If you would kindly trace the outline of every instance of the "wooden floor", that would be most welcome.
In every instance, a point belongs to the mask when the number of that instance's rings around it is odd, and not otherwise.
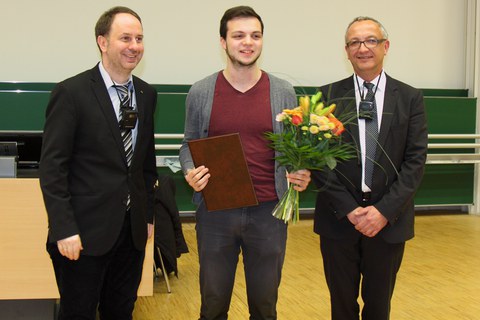
[[[393,300],[391,316],[391,320],[480,320],[480,215],[461,215],[422,215],[416,217],[416,237],[407,243],[403,264],[399,273]],[[324,278],[318,238],[312,231],[312,220],[305,220],[289,227],[288,243],[278,306],[278,318],[284,320],[329,319],[329,297]],[[161,320],[166,319],[183,320],[198,319],[200,303],[198,284],[198,259],[195,238],[194,224],[183,224],[184,233],[191,252],[181,256],[178,261],[179,273],[178,279],[171,275],[169,279],[173,293],[167,293],[164,278],[155,280],[153,297],[140,297],[136,305],[134,320]],[[236,320],[248,319],[243,268],[240,262],[237,272],[236,281],[229,315],[229,319]]]

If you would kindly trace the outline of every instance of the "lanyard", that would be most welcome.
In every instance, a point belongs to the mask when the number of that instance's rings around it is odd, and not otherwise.
[[[363,90],[364,85],[363,85],[361,90],[360,87],[357,74],[355,74],[355,78],[360,92],[361,101],[365,101],[365,99],[366,93],[364,97],[364,88]],[[376,94],[381,77],[382,73],[381,72],[378,78],[377,83],[375,87],[375,90],[373,96],[373,100],[376,95]],[[364,83],[366,82],[365,80]]]

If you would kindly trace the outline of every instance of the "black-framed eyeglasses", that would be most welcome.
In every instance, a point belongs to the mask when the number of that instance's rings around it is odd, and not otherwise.
[[[387,40],[388,39],[381,39],[371,38],[363,41],[358,40],[354,40],[347,42],[346,46],[350,49],[355,50],[360,48],[362,44],[364,44],[366,48],[372,49],[373,48],[377,47],[378,45],[379,44]]]

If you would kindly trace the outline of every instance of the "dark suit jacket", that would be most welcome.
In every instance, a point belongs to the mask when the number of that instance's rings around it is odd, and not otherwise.
[[[414,236],[414,195],[422,179],[427,150],[427,128],[422,93],[416,89],[392,78],[387,75],[384,104],[376,154],[376,164],[374,169],[372,187],[372,203],[388,220],[388,225],[376,236],[380,236],[390,243],[397,243],[406,241]],[[361,186],[362,170],[360,152],[358,157],[339,164],[334,171],[313,172],[313,177],[316,185],[323,190],[317,194],[314,229],[318,234],[335,239],[358,236],[358,232],[349,221],[346,215],[361,204]],[[351,98],[337,100],[337,114],[356,113],[353,76],[321,88],[324,98],[328,100],[349,97]],[[343,140],[354,144],[359,151],[359,137],[358,122],[356,119],[347,125]]]
[[[137,249],[144,250],[147,237],[147,222],[153,223],[154,187],[157,175],[155,162],[153,116],[156,104],[156,92],[151,86],[137,77],[133,77],[138,111],[138,133],[131,166],[127,166],[126,157],[117,119],[110,97],[97,65],[92,69],[57,84],[52,92],[46,113],[40,169],[40,182],[48,216],[49,227],[48,238],[51,243],[76,234],[80,234],[85,255],[102,255],[112,248],[120,232],[126,213],[126,200],[129,191],[131,196],[131,208],[130,213],[133,241]]]
[[[178,275],[177,260],[183,253],[189,253],[187,244],[184,237],[178,209],[175,198],[176,188],[174,180],[171,176],[167,175],[160,175],[158,179],[158,185],[155,189],[155,231],[154,240],[155,246],[160,248],[160,251],[167,274],[174,272],[176,276]],[[161,260],[156,249],[153,256],[157,267],[161,266]]]

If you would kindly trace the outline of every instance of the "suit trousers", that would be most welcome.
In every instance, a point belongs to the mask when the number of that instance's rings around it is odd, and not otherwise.
[[[361,294],[364,305],[362,311],[362,320],[389,320],[391,298],[393,294],[397,273],[400,267],[404,252],[405,242],[394,244],[387,243],[379,236],[369,238],[358,233],[358,237],[345,239],[331,239],[320,235],[320,245],[323,259],[326,281],[330,292],[332,320],[359,320],[359,305],[357,301],[361,282]]]
[[[59,253],[56,243],[48,243],[47,248],[53,263],[57,284],[60,295],[60,306],[58,320],[78,320],[82,319],[95,320],[97,309],[102,320],[132,320],[132,314],[137,296],[137,292],[141,279],[145,250],[140,251],[135,248],[132,240],[130,218],[130,214],[127,212],[121,232],[114,246],[107,254],[100,256],[89,256],[81,255],[77,261],[67,259]]]
[[[271,215],[277,201],[262,203],[256,206],[220,211],[207,212],[203,202],[198,208],[196,218],[196,228],[200,266],[201,320],[222,320],[227,319],[233,289],[236,270],[240,251],[242,252],[248,303],[251,320],[269,319],[277,319],[276,305],[278,297],[278,291],[285,254],[287,234],[287,224]]]

